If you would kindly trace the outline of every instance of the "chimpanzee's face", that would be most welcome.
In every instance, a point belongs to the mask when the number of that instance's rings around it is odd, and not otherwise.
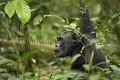
[[[57,42],[55,46],[54,53],[55,56],[60,58],[63,57],[68,56],[73,53],[74,48],[75,50],[76,44],[77,46],[79,42],[76,34],[72,31],[68,31],[63,33],[57,37]]]

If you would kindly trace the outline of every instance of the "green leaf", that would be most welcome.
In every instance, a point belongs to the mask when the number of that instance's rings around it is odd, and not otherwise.
[[[0,73],[5,72],[7,72],[7,69],[1,68],[0,69]]]
[[[13,76],[12,76],[7,79],[9,80],[13,80],[17,79]]]
[[[92,66],[92,64],[94,56],[94,52],[92,52],[90,59],[90,64],[89,62],[90,66]]]
[[[12,75],[8,73],[0,73],[0,77],[6,77],[4,78],[12,77]]]
[[[26,72],[25,74],[24,72],[24,77],[31,78],[31,77],[33,73],[31,72]]]
[[[92,74],[89,78],[89,80],[99,80],[100,78],[100,74]]]
[[[44,18],[49,17],[53,17],[61,19],[62,22],[67,23],[67,20],[63,17],[62,17],[55,15],[44,15]]]
[[[16,8],[17,0],[13,0],[13,1],[8,2],[5,7],[5,11],[6,13],[9,17],[10,18],[14,15]]]
[[[16,12],[19,18],[23,24],[24,24],[29,21],[30,17],[31,17],[31,13],[30,8],[25,0],[18,0]]]
[[[119,68],[115,65],[110,65],[110,67],[113,71],[116,76],[119,76],[119,72],[120,72]]]
[[[85,70],[90,71],[90,64],[84,64],[83,67]]]
[[[51,80],[67,80],[67,75],[63,74],[58,74],[60,75],[56,75],[52,77],[53,79]]]

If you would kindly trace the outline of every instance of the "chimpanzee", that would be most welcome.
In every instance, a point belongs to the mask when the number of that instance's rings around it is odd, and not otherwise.
[[[80,56],[72,63],[71,68],[73,70],[85,71],[83,67],[81,66],[84,64],[89,63],[90,59],[91,53],[94,52],[94,55],[92,63],[94,65],[98,64],[100,65],[98,65],[96,66],[103,68],[107,68],[108,66],[106,62],[105,56],[104,56],[103,52],[99,49],[96,48],[94,44],[88,45],[89,44],[87,39],[91,39],[96,38],[96,35],[95,30],[90,20],[88,8],[86,6],[82,6],[82,7],[80,11],[80,12],[82,19],[82,23],[83,27],[80,30],[80,31],[82,35],[80,35],[73,31],[68,31],[64,32],[57,37],[57,42],[55,46],[54,53],[55,56],[59,58],[62,58],[68,56],[73,56],[77,54],[81,53],[81,56]],[[98,63],[102,63],[100,64]],[[83,35],[85,36],[82,36]]]

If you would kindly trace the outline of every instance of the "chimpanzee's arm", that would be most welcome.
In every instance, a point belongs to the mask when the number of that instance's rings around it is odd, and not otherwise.
[[[83,68],[83,64],[84,65],[86,61],[85,62],[85,57],[82,55],[79,57],[72,63],[71,68],[73,70],[81,71],[84,72],[86,70]]]
[[[81,13],[82,23],[82,27],[80,31],[82,34],[87,34],[94,38],[96,38],[96,35],[94,27],[92,24],[91,20],[90,19],[88,8],[83,4],[82,6],[81,4],[80,15]]]

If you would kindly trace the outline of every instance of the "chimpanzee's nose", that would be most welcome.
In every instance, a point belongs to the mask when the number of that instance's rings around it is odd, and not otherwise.
[[[55,48],[54,51],[55,52],[59,52],[59,49]]]
[[[57,44],[54,46],[57,47]]]

